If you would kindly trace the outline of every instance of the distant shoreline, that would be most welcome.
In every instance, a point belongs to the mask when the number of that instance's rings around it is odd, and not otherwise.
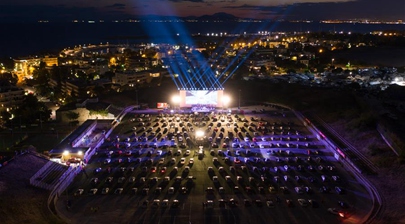
[[[355,48],[347,51],[343,51],[335,53],[333,57],[337,58],[344,58],[350,60],[354,60],[363,62],[367,64],[377,65],[375,66],[401,67],[405,66],[405,46],[397,47],[385,46],[383,47],[369,47]]]
[[[226,33],[231,34],[256,33],[259,31],[276,32],[339,32],[368,33],[373,31],[394,30],[405,31],[405,25],[389,24],[348,24],[289,22],[255,23],[243,22],[222,22],[218,23],[210,22],[181,22],[164,23],[152,22],[142,23],[138,22],[134,23],[96,23],[92,24],[86,23],[2,23],[2,28],[5,32],[0,35],[0,57],[21,57],[41,53],[45,53],[50,50],[55,51],[68,47],[74,47],[75,45],[92,44],[97,44],[109,42],[112,44],[132,44],[141,42],[156,43],[172,43],[177,40],[188,41],[192,41],[191,36],[194,34],[206,35],[208,33]]]

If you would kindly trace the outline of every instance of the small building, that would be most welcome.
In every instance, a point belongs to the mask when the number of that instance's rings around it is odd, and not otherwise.
[[[73,121],[69,119],[69,113],[75,113],[79,114],[77,121],[81,123],[89,119],[104,120],[113,120],[118,115],[120,111],[115,108],[110,104],[98,101],[98,98],[92,98],[90,99],[82,100],[75,103],[71,103],[60,107],[56,112],[56,121],[63,122],[67,123]]]
[[[15,86],[9,85],[1,85],[0,88],[0,111],[9,110],[18,106],[22,104],[24,99],[25,91],[22,89]]]
[[[60,87],[63,94],[74,96],[80,98],[86,98],[90,96],[95,86],[91,83],[86,83],[82,81],[78,80],[67,80],[61,82],[61,87]],[[50,78],[49,85],[54,88],[59,88],[57,80],[51,79]]]
[[[32,75],[36,67],[39,67],[40,63],[43,62],[46,64],[46,67],[50,68],[54,66],[54,65],[58,66],[58,57],[45,56],[43,57],[32,57],[24,58],[14,59],[14,74],[16,74],[19,78],[19,82],[25,79],[26,78],[30,78]]]
[[[158,71],[143,71],[139,72],[133,71],[126,71],[124,72],[120,72],[116,73],[114,77],[112,79],[112,83],[121,85],[121,86],[140,83],[149,83],[154,78],[160,77],[160,72]]]

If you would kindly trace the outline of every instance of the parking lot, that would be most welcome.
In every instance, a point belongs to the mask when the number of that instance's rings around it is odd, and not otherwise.
[[[63,212],[67,218],[87,223],[247,223],[358,223],[372,207],[371,202],[364,188],[341,167],[330,150],[294,116],[293,112],[273,106],[263,105],[256,107],[247,114],[236,114],[216,112],[208,113],[193,113],[159,112],[147,114],[139,111],[128,113],[111,135],[64,195],[64,199],[69,201],[69,209]]]

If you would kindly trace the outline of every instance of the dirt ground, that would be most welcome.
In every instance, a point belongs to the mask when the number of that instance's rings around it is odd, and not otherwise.
[[[379,167],[378,175],[370,176],[366,176],[377,188],[385,204],[383,205],[382,214],[373,223],[383,224],[388,223],[405,223],[405,202],[405,196],[404,192],[405,186],[405,165],[399,163],[397,157],[386,144],[380,135],[377,131],[370,131],[354,132],[351,130],[347,130],[347,127],[342,120],[331,125],[340,134],[347,139],[360,151],[376,165]],[[376,145],[380,148],[380,152],[376,155],[372,155],[369,150],[369,146],[373,144]]]
[[[0,222],[4,224],[19,223],[61,223],[61,221],[50,213],[47,207],[47,200],[50,192],[48,191],[30,186],[29,179],[48,161],[32,154],[25,154],[14,157],[16,159],[0,169]]]

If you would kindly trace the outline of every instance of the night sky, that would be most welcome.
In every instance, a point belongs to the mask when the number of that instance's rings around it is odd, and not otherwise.
[[[236,16],[245,18],[270,19],[274,18],[290,20],[299,19],[317,20],[322,19],[360,19],[383,20],[405,20],[405,0],[288,0],[0,0],[0,21],[33,20],[51,20],[92,19],[96,20],[101,19],[127,19],[139,15],[193,16],[210,15],[219,12],[225,12]]]

